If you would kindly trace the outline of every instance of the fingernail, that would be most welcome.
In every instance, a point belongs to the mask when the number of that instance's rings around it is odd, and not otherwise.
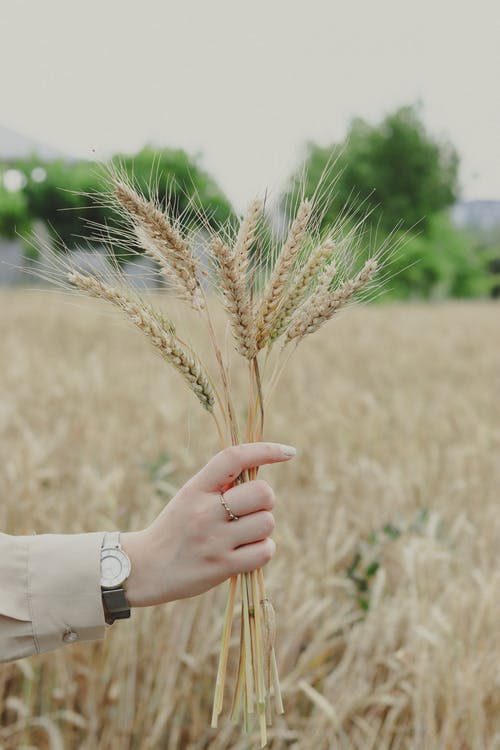
[[[286,456],[291,457],[295,455],[296,455],[296,449],[292,446],[286,445],[282,445],[281,447],[282,453]]]

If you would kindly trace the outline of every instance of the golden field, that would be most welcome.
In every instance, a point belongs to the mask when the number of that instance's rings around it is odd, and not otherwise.
[[[276,555],[265,571],[266,585],[277,614],[277,653],[286,712],[270,728],[271,748],[303,750],[492,750],[500,748],[500,390],[499,305],[492,303],[448,303],[440,305],[381,305],[348,310],[303,344],[289,364],[266,419],[266,438],[297,446],[298,456],[289,464],[261,470],[276,491]],[[219,449],[213,425],[177,374],[158,358],[143,337],[102,303],[40,291],[5,291],[0,294],[0,530],[13,534],[138,529],[149,524],[176,490]],[[246,736],[227,719],[231,697],[228,689],[218,731],[209,726],[227,584],[196,599],[133,611],[131,620],[115,623],[102,641],[69,646],[0,667],[0,750],[106,750],[249,749],[258,747],[258,734]],[[244,394],[244,371],[235,354],[235,389]],[[197,339],[191,317],[178,325]]]

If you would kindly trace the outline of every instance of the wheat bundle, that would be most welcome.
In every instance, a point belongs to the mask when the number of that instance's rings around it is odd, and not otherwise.
[[[276,245],[273,265],[267,262],[271,253],[263,253],[259,228],[265,218],[261,201],[254,201],[242,219],[236,232],[229,227],[221,227],[218,233],[211,231],[205,245],[213,274],[208,276],[221,298],[229,319],[235,349],[248,363],[249,393],[244,434],[246,441],[263,440],[264,418],[271,396],[290,354],[307,335],[314,332],[343,307],[371,287],[385,248],[356,266],[359,247],[356,233],[343,232],[340,224],[321,236],[314,222],[315,200],[304,199],[300,203],[282,243]],[[92,296],[102,298],[116,306],[141,330],[164,359],[173,364],[215,423],[221,447],[239,443],[242,432],[231,393],[229,363],[217,338],[207,302],[207,290],[201,280],[198,260],[181,225],[172,221],[157,201],[146,199],[123,174],[110,173],[111,192],[107,197],[126,221],[131,242],[153,259],[179,299],[190,305],[206,327],[214,356],[215,377],[192,349],[178,336],[172,323],[148,304],[116,271],[101,275],[70,267],[67,260],[58,262],[68,285]],[[251,717],[257,715],[262,747],[267,743],[267,727],[272,721],[273,711],[283,713],[275,649],[275,612],[266,594],[262,569],[231,577],[223,628],[212,715],[212,726],[216,727],[222,708],[231,633],[238,589],[241,593],[240,650],[231,713],[234,722],[242,715],[245,728],[249,730]],[[257,469],[251,469],[235,480],[241,482],[256,478]]]

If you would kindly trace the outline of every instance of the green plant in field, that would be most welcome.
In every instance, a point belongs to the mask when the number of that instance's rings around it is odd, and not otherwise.
[[[369,610],[369,589],[370,581],[376,573],[380,566],[380,562],[375,560],[367,565],[363,565],[362,555],[358,552],[355,556],[352,562],[346,570],[347,577],[354,583],[357,591],[356,600],[362,610]]]
[[[175,494],[176,488],[172,482],[175,474],[172,459],[166,452],[162,451],[156,457],[153,461],[143,464],[143,468],[147,475],[149,480],[154,488],[156,493],[164,499],[169,499]]]
[[[403,537],[409,537],[413,535],[423,535],[426,531],[430,516],[429,508],[422,508],[411,521],[398,520],[398,522],[390,521],[385,523],[382,527],[369,533],[366,540],[361,543],[352,560],[345,570],[346,575],[353,584],[354,588],[354,598],[361,610],[368,611],[370,607],[371,586],[378,571],[383,565],[383,559],[387,546]],[[440,519],[436,526],[436,533],[441,533],[443,526]]]

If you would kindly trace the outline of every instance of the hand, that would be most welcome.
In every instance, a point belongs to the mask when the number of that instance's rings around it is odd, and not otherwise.
[[[125,584],[127,597],[132,607],[148,606],[197,595],[239,573],[248,572],[265,565],[274,554],[275,544],[270,537],[275,527],[272,511],[275,495],[267,481],[259,479],[232,486],[235,480],[244,469],[289,460],[295,453],[294,449],[280,444],[259,442],[243,444],[225,449],[217,454],[193,477],[180,489],[149,527],[141,531],[121,533],[122,547],[131,559],[132,571]],[[227,513],[220,501],[220,492],[224,492],[224,500],[239,519],[229,522]]]

